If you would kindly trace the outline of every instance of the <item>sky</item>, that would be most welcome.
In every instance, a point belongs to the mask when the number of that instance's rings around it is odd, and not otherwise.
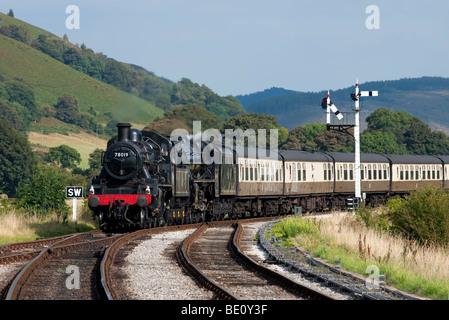
[[[60,36],[67,34],[70,42],[82,44],[119,61],[135,64],[172,81],[188,78],[194,82],[205,85],[222,96],[247,94],[273,87],[302,91],[334,90],[354,85],[357,77],[360,82],[427,76],[449,77],[449,1],[445,0],[214,0],[89,0],[0,0],[0,12],[7,13],[12,8],[15,17]],[[79,8],[79,16],[70,10],[66,10],[71,4]],[[80,28],[72,28],[78,20]]]

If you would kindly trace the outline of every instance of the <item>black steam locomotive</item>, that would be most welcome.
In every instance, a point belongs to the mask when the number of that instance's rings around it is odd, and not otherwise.
[[[213,219],[217,211],[214,207],[215,191],[218,181],[215,177],[215,165],[195,164],[174,164],[170,157],[170,153],[177,142],[170,141],[169,137],[152,132],[130,129],[131,125],[127,123],[118,123],[118,135],[108,141],[107,148],[102,157],[103,167],[98,177],[94,178],[88,189],[88,204],[94,215],[98,216],[101,229],[106,230],[112,230],[118,228],[145,228],[177,223],[191,223]],[[190,150],[179,150],[179,153],[184,152],[188,157],[192,155]]]

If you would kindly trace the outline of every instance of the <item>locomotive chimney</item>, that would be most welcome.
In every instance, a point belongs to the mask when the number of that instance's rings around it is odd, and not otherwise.
[[[117,124],[118,130],[118,141],[121,142],[128,142],[129,140],[129,136],[131,124],[129,123],[119,123]]]

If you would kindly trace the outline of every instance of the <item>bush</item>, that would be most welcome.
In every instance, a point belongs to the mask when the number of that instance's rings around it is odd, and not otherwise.
[[[441,188],[429,187],[415,192],[406,197],[406,199],[395,198],[388,201],[389,212],[388,217],[392,224],[391,229],[400,233],[412,240],[416,240],[423,244],[428,243],[443,245],[449,244],[449,192]]]
[[[390,229],[391,225],[388,219],[388,214],[383,211],[385,210],[374,209],[369,206],[366,206],[363,202],[357,210],[356,220],[360,221],[364,223],[366,227],[381,231],[384,230],[388,231]],[[391,200],[392,206],[396,198]],[[399,201],[404,199],[398,198]]]
[[[38,165],[35,169],[32,177],[30,183],[24,184],[20,184],[17,190],[18,206],[34,212],[44,216],[54,211],[58,217],[62,217],[63,221],[66,221],[70,210],[65,201],[65,188],[68,184],[70,174],[59,168],[50,166]]]
[[[294,218],[288,218],[282,220],[273,227],[272,232],[279,233],[281,238],[288,239],[294,237],[299,234],[303,233],[310,234],[314,234],[318,232],[318,228],[314,221],[310,219]]]

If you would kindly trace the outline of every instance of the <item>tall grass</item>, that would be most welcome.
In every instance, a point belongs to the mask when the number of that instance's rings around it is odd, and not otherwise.
[[[55,214],[49,214],[44,217],[24,211],[20,209],[16,209],[11,206],[3,207],[0,204],[0,244],[27,241],[32,241],[38,238],[45,238],[58,236],[68,234],[88,231],[96,229],[97,227],[94,221],[90,221],[88,217],[81,215],[77,223],[70,221],[63,223],[60,218]]]
[[[308,218],[309,222],[295,222],[294,219],[279,223],[292,226],[300,224],[308,226],[305,230],[318,230],[313,232],[299,232],[294,236],[299,243],[308,250],[312,250],[313,254],[333,263],[337,259],[342,259],[342,268],[367,276],[367,267],[371,265],[378,266],[381,275],[385,273],[388,284],[403,290],[435,299],[447,299],[449,292],[449,253],[446,247],[435,245],[423,245],[416,241],[411,241],[400,236],[366,227],[364,223],[360,222],[353,216],[346,215],[313,221]],[[288,230],[292,227],[281,226],[281,230]],[[292,234],[285,232],[286,237]],[[312,222],[314,226],[309,226]]]

